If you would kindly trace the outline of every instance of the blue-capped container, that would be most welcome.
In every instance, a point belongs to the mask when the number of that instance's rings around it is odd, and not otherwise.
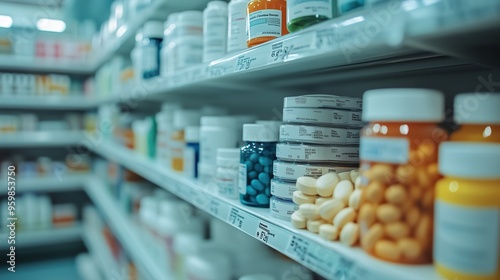
[[[159,76],[160,72],[160,50],[163,37],[163,22],[159,21],[147,21],[143,27],[142,34],[143,38],[141,44],[141,49],[142,61],[141,59],[142,75],[143,79],[147,79]]]
[[[241,148],[240,155],[239,185],[240,197],[241,203],[246,205],[265,208],[269,207],[269,204],[271,195],[270,190],[270,185],[273,174],[273,162],[276,158],[276,144],[279,138],[279,132],[269,126],[261,124],[245,124],[243,127],[243,138],[244,144]]]

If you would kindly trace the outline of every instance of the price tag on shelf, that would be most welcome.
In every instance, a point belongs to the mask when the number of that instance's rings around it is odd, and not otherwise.
[[[252,55],[242,55],[237,58],[235,63],[234,72],[237,72],[246,70],[250,69],[253,65],[252,65],[256,60],[257,62],[257,57],[256,57]]]
[[[229,74],[230,73],[231,65],[230,65],[226,62],[222,63],[218,63],[214,65],[208,67],[208,72],[207,76],[211,78],[214,78]]]
[[[336,46],[335,38],[336,32],[335,34],[335,29],[331,28],[328,28],[316,31],[316,37],[315,39],[316,43],[316,47],[319,49],[331,48]]]
[[[272,228],[268,223],[261,220],[259,220],[257,226],[256,231],[254,237],[260,241],[266,244],[268,243],[269,239],[270,238],[274,238],[276,233],[272,232]]]
[[[239,210],[233,207],[232,207],[229,213],[227,220],[228,223],[240,229],[244,226],[243,225],[245,219],[241,214]]]
[[[293,42],[290,41],[292,40],[287,40],[279,42],[278,42],[271,45],[271,49],[270,54],[268,59],[268,63],[272,63],[279,62],[283,61],[293,47]]]
[[[292,235],[286,248],[285,252],[293,258],[299,261],[306,266],[310,268],[315,270],[324,276],[331,275],[332,268],[337,261],[341,257],[330,249],[319,245],[305,238],[294,235]]]

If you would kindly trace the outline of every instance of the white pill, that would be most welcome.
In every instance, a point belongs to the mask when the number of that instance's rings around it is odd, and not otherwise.
[[[350,196],[353,191],[354,187],[351,181],[349,180],[344,180],[339,182],[335,188],[333,195],[334,198],[341,199],[347,204]]]
[[[323,203],[319,206],[319,213],[322,219],[329,221],[332,221],[336,214],[346,206],[344,202],[342,200],[338,199],[332,199],[328,201]]]
[[[298,205],[304,204],[307,203],[314,203],[316,199],[316,197],[303,194],[301,191],[294,191],[292,198],[293,202]]]
[[[299,212],[304,218],[309,219],[316,220],[320,218],[318,205],[312,204],[306,203],[308,204],[303,204],[299,206]]]
[[[315,204],[319,206],[323,204],[323,203],[328,201],[333,199],[331,197],[327,198],[323,197],[317,197],[315,201]]]
[[[338,175],[334,172],[333,172],[323,175],[317,179],[316,184],[317,192],[320,196],[325,197],[331,197],[336,186],[340,180]]]
[[[350,176],[351,182],[356,182],[356,181],[359,176],[359,172],[358,171],[354,171],[354,170],[350,172]]]
[[[317,194],[316,185],[316,179],[311,177],[299,177],[296,182],[296,186],[298,190],[300,190],[303,194],[310,195],[315,195]]]
[[[340,181],[345,180],[351,181],[351,173],[350,171],[348,172],[343,172],[338,174],[338,175],[340,179]]]
[[[333,241],[337,239],[339,235],[339,229],[336,227],[330,224],[321,224],[319,228],[319,235],[323,238],[327,240]]]
[[[295,211],[291,216],[291,223],[293,227],[297,228],[302,229],[306,228],[306,224],[307,220],[297,211]]]
[[[349,222],[345,224],[340,233],[340,242],[348,246],[353,246],[357,241],[359,237],[359,227],[356,223],[352,222]]]
[[[362,176],[358,176],[354,182],[355,183],[354,186],[355,184],[355,189],[362,189],[364,187],[363,184],[363,178]]]
[[[362,203],[362,190],[358,189],[355,189],[351,194],[349,198],[349,207],[350,207],[356,210],[359,210],[360,206]]]
[[[340,229],[346,224],[349,222],[353,222],[356,218],[356,214],[354,209],[350,207],[343,209],[337,213],[333,220],[333,225],[339,228]]]
[[[314,233],[318,233],[319,232],[319,228],[322,224],[326,224],[324,223],[326,222],[320,219],[318,220],[308,220],[307,223],[307,230]]]

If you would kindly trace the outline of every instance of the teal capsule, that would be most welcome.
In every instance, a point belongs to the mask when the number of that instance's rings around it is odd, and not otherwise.
[[[247,175],[249,180],[256,179],[258,174],[256,171],[249,171]]]
[[[252,186],[248,185],[246,189],[247,194],[251,196],[255,196],[257,193],[257,192]]]
[[[253,170],[257,171],[258,172],[262,172],[263,170],[263,166],[258,163],[257,163],[253,166]]]
[[[256,163],[259,161],[259,155],[254,153],[255,154],[251,154],[250,158],[249,158],[251,162]]]
[[[271,179],[268,173],[262,172],[258,175],[258,177],[259,181],[263,183],[265,186],[269,186],[270,182],[270,178]]]
[[[263,166],[271,166],[273,161],[271,161],[273,160],[267,157],[262,156],[260,157],[259,158],[259,163]]]
[[[256,200],[258,204],[264,205],[269,204],[269,200],[268,196],[267,196],[264,194],[260,194],[256,196]]]
[[[264,190],[265,186],[265,185],[261,183],[258,179],[254,179],[251,181],[251,185],[255,190],[260,191]]]

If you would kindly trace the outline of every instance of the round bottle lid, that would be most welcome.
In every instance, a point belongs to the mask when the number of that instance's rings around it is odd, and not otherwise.
[[[500,93],[464,93],[456,96],[454,100],[454,121],[459,124],[500,124]]]
[[[439,169],[440,173],[446,176],[475,179],[500,179],[500,144],[464,142],[445,142],[440,145],[439,154]]]
[[[274,130],[268,126],[260,124],[243,124],[243,141],[262,142],[277,142],[279,138],[279,131]]]
[[[217,155],[216,162],[217,166],[227,167],[232,166],[238,166],[240,159],[240,149],[238,148],[220,148],[218,149],[217,150]]]
[[[142,34],[143,32],[143,38],[162,38],[164,29],[163,28],[163,22],[161,21],[148,21],[144,24]]]
[[[421,122],[440,122],[444,120],[444,96],[440,91],[429,89],[396,88],[392,89],[376,89],[366,91],[363,96],[363,106],[362,117],[363,121],[398,121]]]

